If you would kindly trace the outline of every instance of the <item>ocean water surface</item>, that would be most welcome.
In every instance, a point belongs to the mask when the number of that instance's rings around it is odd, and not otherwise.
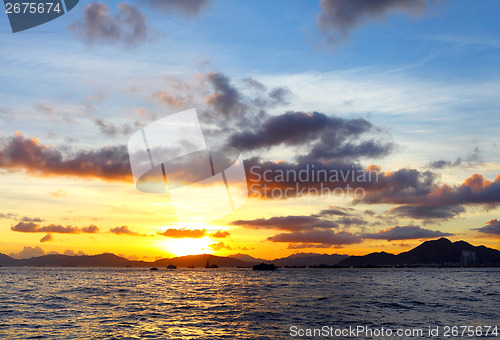
[[[482,326],[500,326],[500,268],[330,269],[284,269],[273,272],[264,272],[232,268],[207,269],[201,268],[151,271],[147,268],[4,268],[0,269],[0,338],[5,339],[273,339],[314,338],[291,333],[291,328],[304,331],[326,326],[341,329],[362,326],[369,328],[400,329],[424,329],[440,327],[440,335],[436,338],[443,338],[444,327],[465,325]],[[351,336],[332,337],[334,338],[382,339],[414,339],[420,337],[408,336]],[[475,334],[464,338],[500,338]]]

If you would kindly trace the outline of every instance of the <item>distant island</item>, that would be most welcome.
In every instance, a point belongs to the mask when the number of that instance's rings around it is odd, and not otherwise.
[[[179,267],[205,267],[208,259],[219,267],[236,267],[249,268],[262,262],[271,263],[279,267],[311,267],[326,268],[349,267],[404,267],[427,266],[452,267],[500,267],[500,251],[482,246],[474,246],[464,241],[452,242],[444,237],[437,240],[427,241],[409,251],[396,255],[384,252],[377,252],[362,256],[353,256],[333,254],[300,253],[270,261],[254,258],[245,254],[237,254],[224,257],[206,254],[159,259],[153,262],[131,260],[109,253],[94,255],[73,256],[53,254],[25,259],[16,259],[0,253],[0,265],[4,267],[93,267],[165,267],[172,265]]]

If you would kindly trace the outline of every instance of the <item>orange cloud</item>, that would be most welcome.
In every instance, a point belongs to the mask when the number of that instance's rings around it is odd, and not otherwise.
[[[183,229],[178,229],[170,228],[163,232],[157,232],[158,235],[161,235],[166,237],[175,238],[201,238],[205,236],[206,234],[206,230],[204,229],[193,229],[195,230],[181,228]]]
[[[41,226],[33,222],[20,222],[11,228],[12,231],[26,233],[56,233],[67,234],[90,233],[96,233],[100,230],[97,226],[93,225],[86,227],[81,228],[69,225],[65,226],[52,224],[45,226]]]

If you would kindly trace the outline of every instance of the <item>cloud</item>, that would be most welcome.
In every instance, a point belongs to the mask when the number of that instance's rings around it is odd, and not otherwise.
[[[143,4],[143,3],[164,14],[173,16],[176,14],[181,14],[187,17],[195,17],[199,16],[203,9],[209,6],[212,0],[151,0],[144,0],[140,3]]]
[[[40,176],[76,176],[86,178],[98,178],[106,180],[127,181],[131,180],[131,173],[127,149],[125,145],[105,147],[95,150],[79,151],[69,157],[65,157],[62,151],[53,146],[47,146],[42,144],[35,138],[24,138],[21,133],[17,133],[12,137],[7,139],[3,139],[0,145],[0,168],[12,170],[24,170],[29,174]]]
[[[210,234],[210,237],[215,238],[225,238],[229,236],[230,234],[230,232],[228,231],[218,230],[217,232]]]
[[[320,0],[321,10],[317,18],[318,27],[327,35],[328,42],[337,44],[349,36],[352,30],[361,25],[363,22],[375,19],[379,20],[385,18],[389,13],[398,12],[408,13],[414,16],[421,15],[427,7],[438,1],[418,0],[379,0],[375,1],[371,0]]]
[[[96,233],[100,230],[95,225],[91,225],[87,227],[83,227],[81,228],[69,225],[65,226],[52,224],[45,226],[41,226],[33,222],[20,222],[11,228],[11,230],[16,232],[31,233],[56,233],[67,234],[90,233]]]
[[[395,173],[390,173],[386,175],[379,177],[379,186],[385,186],[385,191],[369,191],[362,202],[367,203],[388,203],[417,206],[455,206],[469,204],[495,205],[500,203],[500,174],[492,181],[486,179],[480,174],[475,174],[466,179],[461,185],[449,185],[445,184],[439,185],[435,182],[435,175],[428,172],[420,173],[416,170],[412,170],[399,178],[394,178]],[[401,190],[406,187],[410,190]],[[408,183],[402,183],[405,179]]]
[[[431,171],[422,171],[405,168],[394,171],[368,171],[355,164],[349,164],[341,161],[297,163],[264,161],[257,157],[253,157],[245,160],[245,164],[249,193],[251,197],[270,199],[284,199],[309,195],[323,196],[334,195],[336,188],[342,189],[342,194],[353,199],[354,204],[391,204],[401,206],[393,208],[394,213],[415,218],[430,219],[435,218],[448,219],[465,211],[462,206],[471,205],[481,205],[493,207],[500,203],[500,174],[492,181],[485,178],[480,174],[474,174],[458,185],[439,184],[437,174]],[[362,190],[362,197],[356,197],[354,190]],[[346,189],[351,188],[350,194]]]
[[[414,226],[410,225],[408,226],[398,226],[392,227],[382,230],[377,233],[370,233],[362,234],[362,237],[368,239],[375,239],[391,241],[396,240],[425,239],[449,236],[451,236],[454,234],[442,232],[437,230],[424,229],[419,226]]]
[[[328,220],[324,220],[314,216],[292,216],[286,216],[272,217],[268,219],[262,218],[251,220],[239,220],[231,222],[232,225],[242,226],[247,228],[256,229],[273,229],[291,231],[301,231],[315,229],[324,229],[337,228],[339,224]]]
[[[206,234],[206,230],[204,229],[178,229],[170,228],[163,232],[158,231],[157,234],[160,235],[167,237],[174,238],[201,238],[205,236]]]
[[[361,218],[355,217],[343,217],[336,220],[334,221],[337,223],[344,226],[344,227],[359,226],[368,224],[368,221],[365,220]]]
[[[289,111],[281,115],[268,117],[255,131],[236,132],[228,138],[228,144],[242,150],[252,150],[277,146],[281,145],[292,146],[312,144],[307,154],[296,157],[301,161],[317,161],[348,158],[353,159],[360,157],[377,157],[384,156],[390,153],[393,147],[392,143],[384,143],[373,139],[367,140],[360,140],[361,135],[376,131],[373,125],[363,118],[351,119],[346,119],[317,112],[310,113]]]
[[[22,223],[23,222],[42,222],[43,220],[41,218],[35,217],[36,218],[26,217],[27,216],[21,218]]]
[[[49,194],[54,197],[58,198],[63,197],[67,195],[67,192],[63,190],[57,190],[55,191],[49,193]]]
[[[244,104],[240,101],[242,100],[240,92],[232,85],[230,79],[222,73],[212,72],[206,76],[207,81],[212,85],[215,91],[206,100],[207,104],[213,107],[214,109],[225,117],[229,117],[232,115],[239,115],[244,109]]]
[[[201,89],[201,93],[208,91],[211,92],[205,99],[205,103],[209,108],[205,110],[202,118],[212,123],[216,122],[225,127],[230,126],[235,129],[240,129],[243,125],[246,129],[257,125],[268,116],[265,109],[287,104],[292,94],[288,88],[284,87],[276,87],[268,91],[265,86],[252,79],[246,78],[242,82],[245,86],[240,89],[234,85],[230,78],[220,72],[211,72],[202,78],[204,86],[208,84],[208,89]],[[250,87],[252,91],[245,91]],[[259,84],[263,86],[255,85]]]
[[[67,256],[84,256],[86,255],[83,251],[79,250],[80,251],[76,252],[70,249],[66,249],[68,250],[65,250],[63,254]]]
[[[100,118],[96,118],[95,117],[94,122],[103,134],[113,137],[117,135],[129,135],[133,132],[135,128],[128,124],[124,124],[120,126],[118,126],[112,123],[104,121],[104,120]],[[136,127],[138,127],[138,124],[136,124]]]
[[[419,206],[411,206],[407,205],[405,206],[400,206],[390,209],[389,212],[398,216],[403,217],[408,217],[416,219],[444,219],[444,220],[453,218],[461,213],[465,212],[465,209],[461,206],[429,206],[425,205]]]
[[[45,255],[45,252],[39,246],[33,247],[25,246],[21,252],[17,253],[12,253],[8,255],[12,257],[19,259],[24,259],[41,256]]]
[[[330,248],[333,246],[330,244],[298,244],[290,243],[287,248],[288,249],[299,249],[316,248]]]
[[[0,213],[0,218],[11,219],[16,219],[17,217],[17,215],[10,213]]]
[[[97,233],[99,232],[99,228],[98,227],[94,225],[91,225],[87,227],[82,227],[81,230],[82,233]]]
[[[448,167],[456,167],[461,165],[462,163],[462,158],[459,157],[454,161],[439,160],[433,161],[429,163],[428,167],[434,169],[440,169]]]
[[[467,163],[470,166],[475,165],[473,164],[481,163],[481,154],[479,148],[476,146],[473,151],[473,153],[464,159],[461,157],[456,158],[455,161],[439,160],[430,162],[428,165],[429,168],[436,169],[448,168],[453,167],[457,167],[463,165],[463,163]]]
[[[119,227],[116,227],[109,230],[109,232],[110,232],[117,235],[131,235],[135,236],[140,235],[136,232],[132,232],[134,231],[129,230],[128,226],[123,226]]]
[[[489,221],[488,221],[484,227],[478,228],[473,229],[471,230],[476,230],[480,232],[481,233],[496,236],[500,236],[500,223],[497,219],[493,219]]]
[[[217,243],[211,244],[208,246],[214,250],[214,251],[218,251],[224,249],[228,250],[232,250],[233,249],[229,246],[224,244],[222,241]]]
[[[360,236],[344,231],[335,232],[330,230],[313,230],[309,231],[300,231],[278,234],[267,238],[267,240],[274,242],[303,243],[312,243],[326,245],[341,245],[361,243],[362,239]]]
[[[346,211],[351,211],[354,209],[350,208],[346,208],[334,206],[330,206],[328,207],[330,208],[321,210],[317,215],[322,216],[334,216],[332,215],[341,216],[350,216],[352,215]]]
[[[115,14],[110,13],[108,6],[100,2],[90,2],[84,9],[84,15],[85,16],[68,27],[68,30],[91,45],[100,43],[105,44],[121,44],[129,47],[144,43],[150,39],[150,29],[147,24],[147,18],[136,6],[127,4],[125,1],[118,4],[118,12]]]
[[[184,107],[185,103],[183,99],[171,94],[166,92],[167,91],[158,91],[154,93],[153,92],[152,97],[160,101],[165,105],[170,107],[179,108]]]
[[[354,189],[360,188],[367,190],[382,191],[387,188],[378,182],[385,181],[382,177],[385,175],[375,171],[368,171],[357,164],[347,163],[343,161],[321,162],[300,162],[294,163],[282,161],[278,162],[264,161],[257,157],[253,157],[245,160],[245,164],[249,193],[252,196],[260,198],[273,198],[273,191],[278,190],[287,195],[277,198],[282,199],[307,195],[309,191],[318,196],[325,192],[325,195],[334,195],[336,188],[344,189],[351,188],[351,195]],[[398,186],[405,189],[413,184],[402,181]]]
[[[53,238],[51,234],[48,233],[40,239],[41,244],[42,243],[46,242],[54,240],[53,239]]]

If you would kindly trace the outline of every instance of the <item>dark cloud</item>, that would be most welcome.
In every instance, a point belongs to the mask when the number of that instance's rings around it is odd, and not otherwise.
[[[429,163],[428,167],[434,169],[440,169],[448,167],[456,167],[461,165],[462,164],[462,160],[460,157],[453,161],[439,160],[433,161]]]
[[[344,142],[335,140],[335,136],[329,135],[331,136],[324,136],[320,142],[315,145],[307,155],[298,157],[298,161],[320,161],[336,159],[357,159],[361,157],[373,158],[378,157],[384,157],[392,152],[394,145],[390,142],[385,143],[380,141],[372,140],[356,142]],[[340,142],[340,145],[335,143]]]
[[[53,239],[53,238],[51,234],[48,233],[40,239],[41,244],[42,243],[46,242],[54,240]]]
[[[110,232],[117,235],[128,235],[136,236],[140,235],[136,232],[131,231],[128,227],[129,226],[122,226],[120,227],[116,227],[109,230],[109,232]]]
[[[170,228],[163,232],[157,232],[158,235],[161,235],[166,237],[175,238],[201,238],[205,236],[206,234],[206,230],[204,229],[193,229],[195,230],[187,229],[178,229]]]
[[[17,215],[10,213],[0,213],[0,218],[11,219],[17,219]]]
[[[470,205],[483,205],[490,208],[497,206],[500,202],[500,174],[492,182],[479,174],[475,174],[465,180],[462,184],[457,185],[439,184],[437,175],[430,171],[422,171],[404,168],[394,171],[368,171],[355,164],[349,164],[341,161],[300,163],[264,161],[257,157],[245,160],[246,173],[248,182],[249,195],[256,198],[273,199],[284,199],[296,197],[305,197],[309,194],[318,197],[333,197],[337,188],[341,190],[343,197],[352,198],[354,204],[386,204],[399,205],[392,209],[397,215],[423,219],[450,218],[463,212],[463,206]],[[359,198],[354,193],[354,189],[363,190],[363,196]],[[302,181],[296,174],[304,174]],[[349,194],[347,190],[349,186],[352,190]],[[320,176],[321,172],[327,176]],[[331,181],[331,177],[338,178]]]
[[[359,226],[365,225],[369,222],[361,218],[355,217],[343,217],[336,220],[334,221],[337,223],[344,226],[344,227]]]
[[[288,88],[284,87],[276,87],[271,90],[268,95],[270,99],[277,104],[279,104],[284,105],[289,103],[289,99],[292,93],[291,92]]]
[[[96,233],[100,230],[94,225],[89,226],[81,228],[69,225],[65,226],[52,224],[45,226],[41,226],[33,222],[20,222],[11,228],[11,230],[16,232],[31,233],[56,233],[67,234],[90,233]]]
[[[330,248],[334,245],[328,244],[305,244],[301,243],[297,244],[293,243],[290,243],[287,248],[288,249],[298,249],[317,248]]]
[[[267,240],[274,242],[301,243],[301,244],[312,243],[326,245],[340,245],[361,243],[362,238],[349,232],[341,231],[335,232],[331,230],[311,230],[309,231],[298,231],[278,234],[267,238]]]
[[[232,85],[230,79],[222,73],[212,72],[206,76],[207,81],[214,87],[214,91],[206,100],[208,105],[213,107],[215,111],[227,118],[233,115],[240,115],[245,111],[245,106],[242,102],[242,96],[238,90]]]
[[[435,175],[429,172],[420,173],[415,170],[411,170],[398,179],[394,178],[394,173],[387,176],[381,176],[378,185],[386,188],[384,192],[380,191],[369,191],[365,197],[363,203],[389,203],[416,206],[456,206],[468,204],[480,204],[492,206],[500,203],[500,175],[497,176],[494,181],[487,180],[481,174],[475,174],[468,178],[461,185],[438,185],[435,181]],[[408,186],[410,190],[402,190]],[[403,184],[405,177],[408,182]]]
[[[436,169],[448,168],[453,167],[457,167],[462,165],[465,163],[470,166],[481,162],[481,154],[479,148],[476,146],[471,154],[463,159],[460,157],[456,158],[455,161],[439,160],[430,162],[428,165],[429,168]]]
[[[340,216],[351,216],[351,214],[346,211],[347,209],[345,208],[332,206],[327,209],[322,210],[316,215],[321,216],[335,216],[333,215]],[[353,209],[348,209],[351,210]]]
[[[36,218],[26,217],[27,216],[21,218],[22,223],[23,222],[42,222],[43,220],[41,218],[35,217]]]
[[[375,19],[382,19],[388,14],[394,12],[404,12],[413,15],[420,15],[429,5],[439,1],[419,0],[320,0],[321,11],[318,16],[317,21],[320,28],[323,32],[327,34],[329,42],[336,44],[347,38],[352,30],[362,24],[363,22]]]
[[[118,10],[116,14],[111,14],[108,6],[100,2],[90,2],[84,9],[84,17],[67,27],[70,31],[90,44],[95,44],[99,43],[108,44],[121,44],[127,46],[132,46],[144,43],[150,39],[150,29],[147,24],[147,19],[140,9],[133,5],[122,2],[118,4]]]
[[[266,91],[267,89],[267,87],[265,85],[258,81],[250,77],[246,77],[248,78],[244,78],[243,81],[249,87],[255,89],[259,91]]]
[[[154,9],[159,11],[164,14],[173,16],[177,14],[181,14],[187,17],[195,17],[199,16],[203,9],[207,7],[213,1],[211,0],[150,0],[143,0],[141,3],[148,5]]]
[[[276,87],[268,91],[264,85],[251,78],[246,78],[242,80],[243,87],[239,88],[233,84],[230,78],[220,72],[210,72],[203,78],[204,84],[208,84],[208,95],[205,100],[208,108],[200,118],[211,123],[215,122],[224,127],[225,133],[227,133],[227,126],[239,131],[242,127],[246,128],[257,127],[268,115],[266,109],[282,105],[287,104],[292,95],[291,91],[285,87]]]
[[[215,238],[225,238],[229,236],[230,234],[230,232],[228,231],[218,230],[217,232],[210,234],[210,237]]]
[[[496,236],[500,236],[500,223],[497,219],[493,219],[489,221],[488,221],[484,227],[478,228],[473,229],[471,230],[476,230],[480,232],[481,233]]]
[[[313,161],[319,161],[344,158],[353,159],[360,157],[377,157],[384,156],[391,152],[393,144],[372,140],[359,140],[363,135],[377,130],[371,123],[362,118],[348,119],[327,115],[317,112],[310,113],[290,111],[278,116],[270,116],[254,131],[237,132],[229,137],[228,144],[243,150],[252,150],[282,145],[290,146],[305,145],[311,145],[307,154],[298,157],[300,162]]]
[[[118,126],[112,123],[106,121],[101,118],[96,118],[95,117],[94,122],[103,134],[113,137],[119,135],[125,135],[127,136],[133,133],[137,127],[138,128],[137,123],[136,126],[132,126],[128,124],[124,124],[120,126]]]
[[[89,225],[91,226],[83,227],[81,228],[81,232],[84,233],[97,233],[99,232],[99,228],[98,227],[94,225]]]
[[[24,138],[19,132],[15,136],[8,139],[4,139],[0,145],[0,168],[15,170],[24,170],[30,174],[41,176],[53,176],[57,175],[62,176],[66,175],[82,177],[86,178],[91,177],[107,180],[112,180],[127,181],[131,180],[131,173],[128,154],[126,146],[121,145],[119,146],[105,147],[96,150],[80,151],[71,156],[65,157],[62,151],[52,146],[41,145],[36,138]]]
[[[416,219],[450,219],[466,211],[462,206],[411,206],[405,205],[407,206],[400,206],[390,209],[389,212],[401,217],[408,217]]]
[[[286,197],[281,197],[281,199],[307,195],[308,191],[317,190],[316,194],[333,195],[336,188],[344,190],[349,186],[353,192],[355,188],[378,191],[384,190],[387,188],[379,183],[383,179],[377,179],[385,175],[372,171],[368,171],[355,164],[346,163],[342,161],[328,162],[320,162],[294,163],[282,161],[280,162],[264,161],[257,157],[253,157],[245,160],[245,166],[248,183],[249,194],[254,197],[261,198],[273,198],[273,192],[279,189],[282,193],[286,193]],[[412,183],[403,183],[398,184],[403,190]]]
[[[214,250],[214,251],[218,251],[224,249],[228,250],[232,250],[232,249],[229,245],[225,245],[222,241],[217,243],[211,244],[208,246]]]
[[[337,228],[338,224],[334,222],[318,218],[314,216],[280,216],[278,217],[272,217],[268,219],[262,218],[251,220],[239,220],[231,222],[231,224],[253,229],[273,229],[291,231],[301,231],[315,229],[324,229]]]
[[[419,226],[414,226],[411,225],[407,226],[397,226],[389,228],[382,230],[377,233],[370,233],[362,234],[361,236],[366,239],[375,239],[391,241],[396,240],[423,239],[451,236],[454,234],[442,232],[437,230],[424,229]]]

